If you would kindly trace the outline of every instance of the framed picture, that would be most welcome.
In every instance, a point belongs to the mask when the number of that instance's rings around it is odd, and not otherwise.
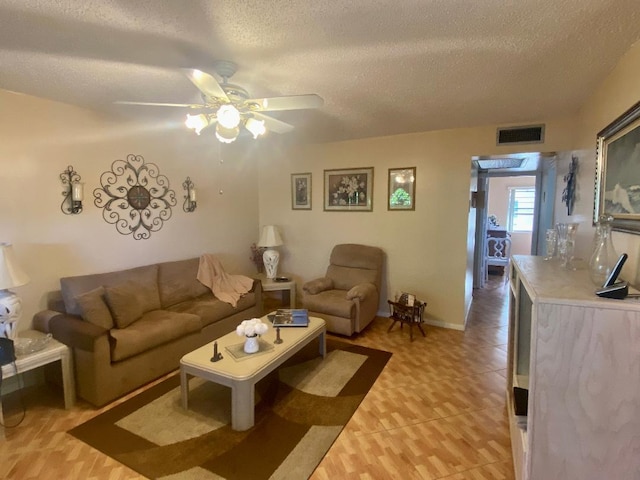
[[[395,168],[389,169],[388,186],[388,210],[415,210],[415,195],[416,167],[407,167],[403,168]]]
[[[291,174],[291,189],[292,209],[302,209],[300,210],[312,209],[311,199],[312,197],[312,173],[298,173],[296,174]]]
[[[372,211],[373,205],[373,167],[368,168],[348,169],[324,170],[324,211]]]
[[[594,207],[594,223],[602,215],[611,215],[614,219],[612,223],[612,229],[636,234],[640,234],[640,102],[638,102],[604,129],[597,134],[597,158],[595,198]]]

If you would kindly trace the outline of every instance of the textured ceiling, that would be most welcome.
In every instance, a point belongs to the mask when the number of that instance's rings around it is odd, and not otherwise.
[[[216,1],[88,0],[0,0],[0,88],[150,121],[183,120],[185,112],[177,108],[115,105],[115,100],[180,103],[199,102],[198,91],[178,68],[193,67],[212,72],[213,61],[220,59],[236,61],[240,68],[232,80],[256,97],[317,93],[325,99],[325,107],[316,111],[279,112],[273,115],[296,126],[291,138],[306,141],[329,141],[490,124],[523,123],[574,113],[640,35],[640,10],[638,0],[280,0],[274,1],[220,0]]]

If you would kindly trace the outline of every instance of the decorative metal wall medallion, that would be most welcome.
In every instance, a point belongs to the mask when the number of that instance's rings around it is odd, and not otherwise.
[[[146,163],[141,155],[128,154],[126,160],[117,160],[112,163],[111,170],[103,173],[100,179],[102,187],[94,190],[94,204],[98,207],[103,209],[103,217],[107,223],[115,224],[118,232],[123,235],[132,234],[135,240],[150,238],[151,232],[159,231],[172,214],[171,207],[177,204],[175,192],[169,188],[169,181],[167,177],[159,174],[159,168],[154,163]]]

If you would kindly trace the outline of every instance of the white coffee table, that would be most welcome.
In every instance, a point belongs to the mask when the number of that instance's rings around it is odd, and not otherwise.
[[[223,359],[212,363],[214,341],[185,355],[180,362],[181,397],[183,408],[187,409],[189,389],[188,380],[189,376],[195,376],[232,388],[232,414],[231,425],[233,430],[244,431],[254,426],[255,384],[285,362],[313,340],[319,338],[319,354],[324,358],[326,354],[326,329],[324,319],[309,317],[309,327],[288,327],[280,329],[281,344],[273,344],[277,333],[265,316],[262,320],[269,325],[269,331],[260,338],[269,349],[253,354],[236,358],[226,347],[235,347],[243,343],[245,339],[232,332],[216,340],[218,351],[223,355]]]

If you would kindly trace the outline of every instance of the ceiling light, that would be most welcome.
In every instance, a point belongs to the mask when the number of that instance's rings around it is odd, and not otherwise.
[[[240,112],[232,104],[226,104],[221,106],[218,110],[216,115],[218,122],[223,127],[227,129],[231,129],[235,128],[239,125],[240,121]]]
[[[237,126],[234,128],[226,128],[219,123],[216,127],[216,136],[218,140],[224,143],[232,143],[236,139],[239,134],[239,127]]]
[[[258,136],[262,135],[266,132],[265,123],[263,120],[257,120],[254,118],[248,118],[245,124],[246,129],[253,135],[254,139],[257,139]]]
[[[193,115],[187,114],[186,117],[185,125],[189,128],[193,129],[198,136],[202,130],[209,125],[209,120],[205,114]]]
[[[480,169],[494,169],[513,168],[517,168],[521,167],[524,160],[524,158],[494,158],[492,159],[480,159],[476,160],[477,164]]]

